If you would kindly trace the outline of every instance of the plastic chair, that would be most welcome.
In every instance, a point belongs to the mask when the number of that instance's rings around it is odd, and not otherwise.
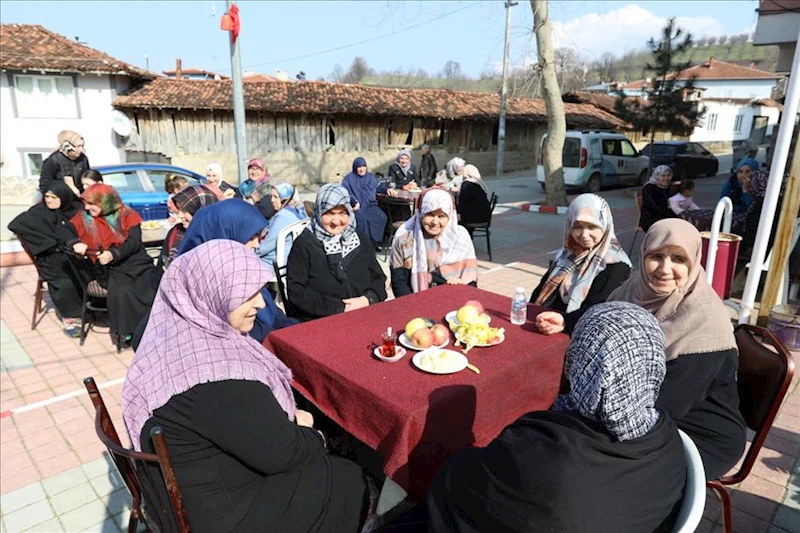
[[[487,244],[487,249],[490,261],[492,261],[492,256],[490,238],[491,234],[490,230],[493,213],[494,210],[498,201],[498,197],[496,193],[492,192],[490,203],[489,219],[485,222],[477,223],[462,223],[463,226],[472,230],[472,238],[483,236],[485,236]]]
[[[46,281],[43,277],[37,261],[35,257],[31,252],[27,245],[22,239],[17,236],[18,239],[23,249],[30,259],[36,269],[38,278],[34,295],[34,306],[31,321],[31,330],[35,330],[41,318],[39,315],[45,316],[47,308],[43,301],[43,292],[47,290],[45,286]]]
[[[637,210],[637,226],[635,230],[634,236],[628,251],[628,256],[630,256],[634,247],[636,240],[638,236],[639,232],[645,232],[641,226],[641,216],[643,204],[642,190],[638,190],[635,195],[635,202]]]
[[[84,378],[84,384],[95,408],[95,430],[98,437],[105,446],[132,496],[131,514],[128,526],[128,533],[136,533],[139,521],[162,533],[190,533],[188,517],[172,465],[165,438],[162,429],[157,426],[150,433],[157,454],[133,451],[122,446],[117,432],[93,377]]]
[[[787,262],[787,266],[784,270],[782,280],[778,290],[779,296],[776,305],[784,304],[788,301],[789,281],[789,266]],[[789,248],[789,253],[790,255],[797,244],[800,237],[800,218],[796,219],[796,220],[793,234]],[[774,244],[763,264],[762,268],[762,272],[767,272],[769,269],[774,249]],[[749,269],[752,263],[748,262],[745,268]]]
[[[733,529],[732,522],[730,497],[725,487],[741,483],[750,473],[790,385],[794,371],[794,362],[791,355],[782,342],[769,331],[762,327],[743,324],[736,327],[735,334],[739,353],[738,389],[740,403],[739,409],[748,428],[755,431],[755,436],[747,449],[741,466],[738,471],[707,483],[707,487],[715,493],[721,502],[723,514],[723,529],[725,533],[731,533]],[[759,339],[767,341],[771,347],[765,345]]]
[[[97,269],[102,268],[96,266],[87,257],[77,255],[71,251],[65,251],[70,266],[81,287],[83,295],[82,306],[80,345],[84,345],[88,331],[94,327],[93,320],[97,314],[108,314],[107,301],[108,292],[102,283],[106,282],[102,275],[98,276]],[[118,354],[121,350],[121,336],[115,332],[115,343]]]
[[[413,215],[414,207],[414,203],[410,204],[408,200],[388,196],[384,196],[381,200],[382,207],[387,215],[387,223],[385,233],[385,242],[383,243],[384,251],[384,260],[386,260],[390,252],[392,242],[396,231]]]
[[[705,481],[706,477],[702,459],[696,446],[688,435],[679,429],[679,434],[682,441],[687,467],[687,475],[683,498],[676,521],[671,533],[693,533],[701,521],[706,501]]]
[[[279,298],[284,304],[284,310],[288,315],[289,311],[289,304],[285,278],[287,274],[287,268],[284,259],[287,255],[286,248],[286,241],[291,234],[292,242],[303,232],[310,222],[310,217],[293,223],[287,226],[281,230],[278,236],[276,248],[276,258],[273,262],[273,269],[276,277],[277,287],[277,294]]]

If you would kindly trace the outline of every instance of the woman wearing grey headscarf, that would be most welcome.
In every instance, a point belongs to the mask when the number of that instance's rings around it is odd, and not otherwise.
[[[428,492],[431,532],[548,532],[593,533],[611,532],[646,533],[670,531],[682,498],[687,468],[676,424],[655,405],[666,370],[665,339],[658,322],[646,310],[631,304],[617,302],[594,305],[578,322],[566,354],[565,373],[571,384],[570,393],[558,397],[551,411],[528,413],[509,426],[485,448],[473,448],[456,455],[441,469]]]
[[[411,162],[411,155],[410,151],[404,149],[399,152],[396,159],[396,162],[391,165],[388,170],[388,177],[397,189],[408,190],[418,189],[422,184],[419,178],[416,167]]]
[[[317,195],[313,216],[308,227],[294,241],[288,258],[287,269],[288,296],[291,303],[288,314],[303,321],[358,309],[385,300],[387,296],[385,286],[386,278],[376,258],[373,245],[368,237],[357,230],[355,217],[350,204],[350,196],[345,188],[337,184],[328,184],[321,187]]]

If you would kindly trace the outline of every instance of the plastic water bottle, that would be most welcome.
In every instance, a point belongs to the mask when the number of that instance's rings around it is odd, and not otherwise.
[[[524,287],[517,287],[515,293],[512,298],[510,317],[511,323],[515,325],[522,325],[526,323],[527,317],[527,307],[528,301]]]

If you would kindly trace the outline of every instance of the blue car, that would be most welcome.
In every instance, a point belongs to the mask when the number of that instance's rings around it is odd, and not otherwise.
[[[167,219],[169,215],[167,204],[169,195],[164,188],[166,176],[172,174],[183,176],[192,185],[202,184],[206,182],[205,177],[189,170],[174,166],[154,163],[128,163],[123,164],[94,167],[103,177],[104,183],[114,187],[119,193],[122,200],[126,205],[135,209],[145,221]]]

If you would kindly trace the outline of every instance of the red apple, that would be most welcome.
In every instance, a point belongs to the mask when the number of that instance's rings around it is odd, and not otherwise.
[[[478,309],[479,313],[479,315],[484,313],[485,311],[484,307],[483,306],[479,301],[475,300],[471,300],[466,302],[464,305],[467,306],[472,306]]]
[[[436,324],[432,329],[432,331],[434,338],[434,345],[439,346],[445,342],[449,339],[449,332],[448,328],[440,324]]]
[[[420,328],[413,334],[412,339],[413,343],[418,347],[425,349],[433,345],[434,343],[434,334],[430,329],[426,328]]]

